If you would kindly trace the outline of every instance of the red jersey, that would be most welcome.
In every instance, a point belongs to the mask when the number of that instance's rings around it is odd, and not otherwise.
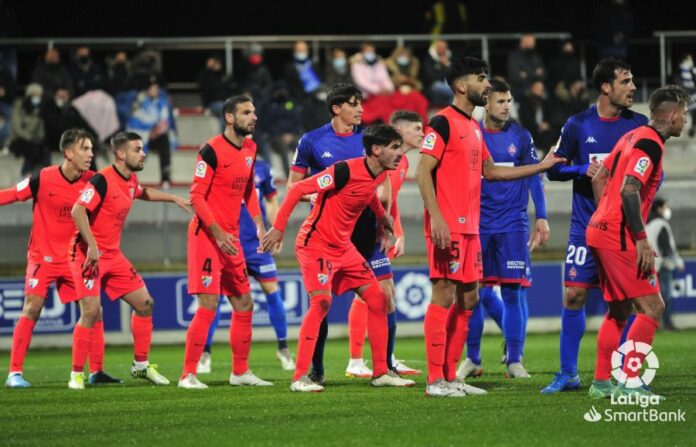
[[[132,173],[129,178],[124,177],[113,165],[101,170],[89,180],[87,185],[79,196],[77,203],[85,207],[89,213],[89,219],[90,227],[102,256],[108,257],[120,254],[120,240],[124,224],[134,199],[142,195],[143,190],[138,181],[136,174]],[[87,246],[77,230],[71,244],[73,258],[76,250],[86,251]]]
[[[451,233],[456,234],[479,234],[479,228],[482,164],[490,155],[483,138],[478,122],[469,115],[456,107],[451,105],[437,113],[431,120],[426,129],[420,152],[436,158],[439,162],[433,172],[435,191],[439,208]],[[430,237],[430,216],[426,209],[424,227],[426,237]]]
[[[394,220],[395,231],[394,234],[397,238],[403,235],[403,231],[400,220],[400,216],[398,208],[398,195],[407,174],[409,167],[409,163],[408,158],[404,155],[401,159],[395,171],[388,171],[391,184],[391,206],[390,213]]]
[[[241,147],[236,146],[222,133],[209,140],[199,152],[190,193],[191,203],[196,213],[189,226],[196,229],[202,226],[205,230],[213,223],[217,223],[223,231],[239,236],[239,223],[242,200],[246,203],[250,215],[254,217],[260,214],[259,203],[254,184],[254,168],[256,153],[256,144],[252,139],[245,138]]]
[[[27,255],[28,260],[38,263],[53,263],[68,262],[68,246],[76,228],[71,214],[71,210],[80,192],[94,174],[93,170],[85,172],[78,179],[71,182],[64,175],[60,166],[51,166],[41,170],[38,175],[29,177],[18,183],[15,187],[0,191],[0,205],[33,199],[33,220]]]
[[[317,193],[315,205],[301,227],[296,240],[297,246],[323,246],[333,249],[345,248],[351,244],[351,236],[357,220],[364,208],[368,205],[375,213],[377,220],[381,220],[386,212],[382,206],[376,192],[377,187],[382,183],[387,175],[387,170],[375,176],[370,170],[367,164],[367,158],[362,157],[339,162],[313,176],[292,185],[280,208],[273,226],[280,231],[285,231],[286,225],[292,211],[304,195]]]
[[[665,143],[655,129],[649,126],[642,126],[627,133],[621,137],[609,155],[604,161],[604,166],[610,170],[610,179],[604,190],[598,206],[587,227],[587,244],[593,247],[608,250],[636,251],[635,243],[631,235],[623,212],[621,191],[625,176],[632,176],[639,180],[643,186],[640,191],[641,207],[641,215],[645,223],[663,174],[662,165],[662,156]]]

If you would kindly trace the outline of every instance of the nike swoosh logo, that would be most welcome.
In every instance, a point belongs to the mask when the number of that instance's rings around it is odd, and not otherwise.
[[[444,346],[444,343],[438,343],[440,344],[432,343],[431,346],[433,347]]]
[[[120,195],[116,195],[112,196],[112,199],[116,199],[120,197]]]
[[[49,197],[52,197],[57,195],[57,193],[49,193],[51,192],[48,193]]]
[[[458,137],[461,139],[467,138],[466,137],[466,135],[462,136]]]
[[[223,165],[223,168],[226,168],[232,165],[232,163],[228,164]]]

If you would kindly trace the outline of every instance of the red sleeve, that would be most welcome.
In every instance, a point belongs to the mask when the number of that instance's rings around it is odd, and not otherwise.
[[[19,182],[13,187],[1,190],[0,191],[0,206],[20,201],[26,201],[34,196],[32,187],[31,186],[33,178],[28,176],[27,178]]]
[[[644,186],[652,175],[654,170],[659,168],[657,167],[661,162],[662,152],[662,148],[656,141],[649,139],[640,139],[635,145],[626,166],[625,175],[630,175],[638,179]]]
[[[103,195],[106,190],[106,179],[101,175],[96,175],[90,180],[81,192],[76,204],[84,206],[90,212],[95,210],[99,205],[103,199]]]
[[[254,179],[254,168],[252,165],[251,173],[248,180],[245,191],[244,196],[244,201],[247,207],[247,209],[253,220],[253,218],[261,215],[261,212],[258,195],[256,191]]]
[[[403,235],[403,229],[401,223],[400,214],[398,210],[398,201],[394,201],[391,208],[391,215],[394,220],[394,236],[398,238]]]
[[[334,164],[332,166],[321,172],[315,175],[293,184],[288,191],[281,205],[273,225],[274,228],[280,231],[285,231],[290,215],[303,196],[316,193],[325,193],[336,188],[336,184],[334,177]]]
[[[213,149],[206,145],[198,154],[196,166],[190,191],[190,198],[192,207],[196,215],[206,228],[214,223],[214,218],[206,200],[206,195],[211,187],[216,166],[215,155]]]
[[[369,206],[375,214],[378,221],[384,218],[386,211],[382,205],[378,195],[375,193],[370,201]]]
[[[440,133],[431,127],[427,127],[425,132],[425,136],[423,140],[420,151],[421,154],[427,154],[432,156],[439,160],[441,159],[446,146],[446,141]]]
[[[144,191],[143,187],[141,185],[136,175],[135,180],[136,185],[134,193],[134,199],[136,198],[140,198],[142,195]]]

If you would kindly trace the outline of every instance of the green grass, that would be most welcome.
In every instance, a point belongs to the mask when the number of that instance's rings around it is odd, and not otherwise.
[[[129,348],[107,347],[106,371],[127,379],[124,386],[88,387],[83,393],[66,389],[71,353],[66,349],[29,352],[24,375],[34,386],[26,390],[0,389],[0,445],[164,445],[363,445],[476,445],[555,445],[693,445],[695,437],[696,389],[693,379],[696,363],[693,347],[695,332],[658,333],[654,345],[661,364],[653,386],[669,399],[658,407],[662,410],[685,410],[687,422],[586,422],[582,417],[593,405],[601,412],[610,406],[609,401],[590,401],[586,395],[594,364],[595,334],[585,335],[580,359],[582,391],[544,397],[538,391],[549,382],[558,365],[558,334],[529,336],[524,361],[533,377],[529,380],[505,380],[503,366],[499,364],[501,337],[485,336],[483,344],[484,377],[469,382],[489,390],[488,396],[468,396],[462,399],[436,399],[423,397],[424,377],[420,377],[413,389],[371,389],[366,380],[344,378],[343,373],[347,359],[346,340],[330,340],[327,345],[328,388],[321,394],[299,395],[288,391],[290,373],[281,370],[274,356],[274,343],[256,343],[252,348],[251,367],[260,377],[275,381],[274,388],[233,388],[226,384],[231,356],[227,345],[216,345],[213,354],[213,374],[200,377],[212,387],[206,391],[178,390],[175,385],[155,388],[144,382],[126,378],[131,355]],[[183,357],[183,346],[156,347],[152,351],[152,359],[160,365],[160,370],[176,384]],[[397,343],[397,354],[411,365],[425,369],[423,339],[403,339]],[[0,354],[0,365],[8,365],[8,353]],[[614,410],[639,410],[638,406]]]

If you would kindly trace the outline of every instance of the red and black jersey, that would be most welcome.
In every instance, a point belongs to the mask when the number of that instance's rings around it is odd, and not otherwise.
[[[238,236],[241,204],[244,200],[251,217],[260,215],[259,203],[254,184],[254,168],[256,153],[256,143],[247,137],[241,146],[237,146],[224,135],[220,134],[208,141],[199,152],[190,192],[191,202],[195,212],[191,225],[197,228],[201,227],[208,228],[212,223],[216,223],[225,231]]]
[[[79,196],[77,203],[85,207],[89,213],[90,227],[102,256],[108,257],[120,254],[120,240],[125,221],[131,208],[133,200],[141,196],[143,191],[134,172],[127,179],[112,165],[101,170],[95,175],[90,180]],[[75,249],[86,250],[86,244],[81,238],[77,230],[71,245],[71,256]]]
[[[15,187],[0,191],[0,205],[33,199],[33,220],[28,249],[28,260],[38,263],[46,262],[51,263],[67,262],[68,257],[68,246],[76,228],[71,214],[71,210],[80,192],[95,173],[91,171],[84,172],[78,179],[71,181],[66,178],[62,171],[61,166],[52,166],[43,169],[36,175],[27,178],[18,183]]]
[[[317,193],[315,205],[301,227],[296,240],[297,246],[322,246],[332,249],[343,248],[351,244],[351,234],[360,215],[367,205],[374,211],[379,221],[386,214],[376,193],[376,188],[386,179],[387,171],[374,175],[367,164],[367,158],[362,157],[336,163],[320,173],[292,185],[280,208],[273,227],[284,232],[291,213],[301,198],[306,195]]]

